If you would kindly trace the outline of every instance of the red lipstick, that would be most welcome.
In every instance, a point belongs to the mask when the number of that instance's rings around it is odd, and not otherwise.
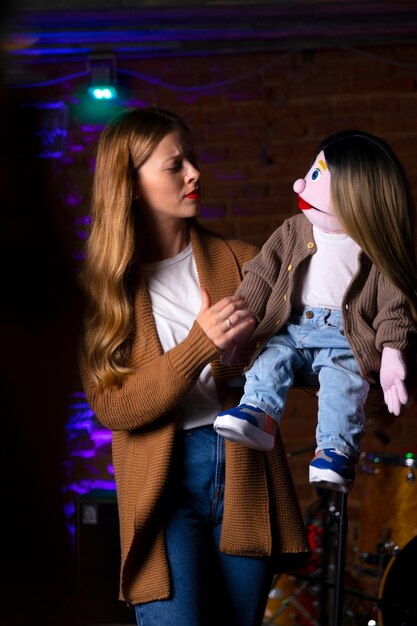
[[[199,189],[194,189],[189,193],[184,196],[189,199],[196,200],[200,199],[200,193]]]

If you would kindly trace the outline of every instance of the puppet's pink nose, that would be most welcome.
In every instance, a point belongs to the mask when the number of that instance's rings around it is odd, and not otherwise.
[[[306,186],[306,183],[304,179],[300,178],[295,181],[293,185],[293,189],[295,193],[299,194],[303,192]]]

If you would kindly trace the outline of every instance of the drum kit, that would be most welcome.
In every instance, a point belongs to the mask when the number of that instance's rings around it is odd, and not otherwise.
[[[353,528],[351,563],[346,565],[344,575],[342,624],[348,626],[417,626],[417,454],[363,453],[359,462],[356,488],[360,496],[360,509],[357,528]],[[327,490],[317,490],[319,496],[308,515],[307,528],[312,554],[307,564],[302,569],[277,576],[271,589],[262,626],[325,626],[333,623],[328,620],[329,610],[327,605],[332,594],[329,572],[336,567],[335,557],[330,556],[337,538],[332,523],[335,493]]]

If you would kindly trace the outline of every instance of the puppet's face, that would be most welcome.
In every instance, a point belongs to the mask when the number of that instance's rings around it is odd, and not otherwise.
[[[293,186],[294,191],[298,194],[299,207],[309,221],[323,231],[338,233],[344,232],[339,220],[334,213],[333,205],[331,195],[331,174],[326,164],[324,153],[322,150],[317,156],[315,161],[305,178],[296,180]]]

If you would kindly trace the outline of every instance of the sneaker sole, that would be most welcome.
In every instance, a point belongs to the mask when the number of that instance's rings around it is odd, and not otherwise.
[[[353,487],[354,481],[345,479],[337,473],[331,470],[321,469],[310,466],[309,469],[309,482],[315,486],[324,488],[344,493],[348,493]]]
[[[214,423],[214,430],[220,435],[229,440],[249,448],[261,451],[269,451],[274,448],[275,438],[271,435],[262,431],[245,420],[226,415],[217,417]]]

